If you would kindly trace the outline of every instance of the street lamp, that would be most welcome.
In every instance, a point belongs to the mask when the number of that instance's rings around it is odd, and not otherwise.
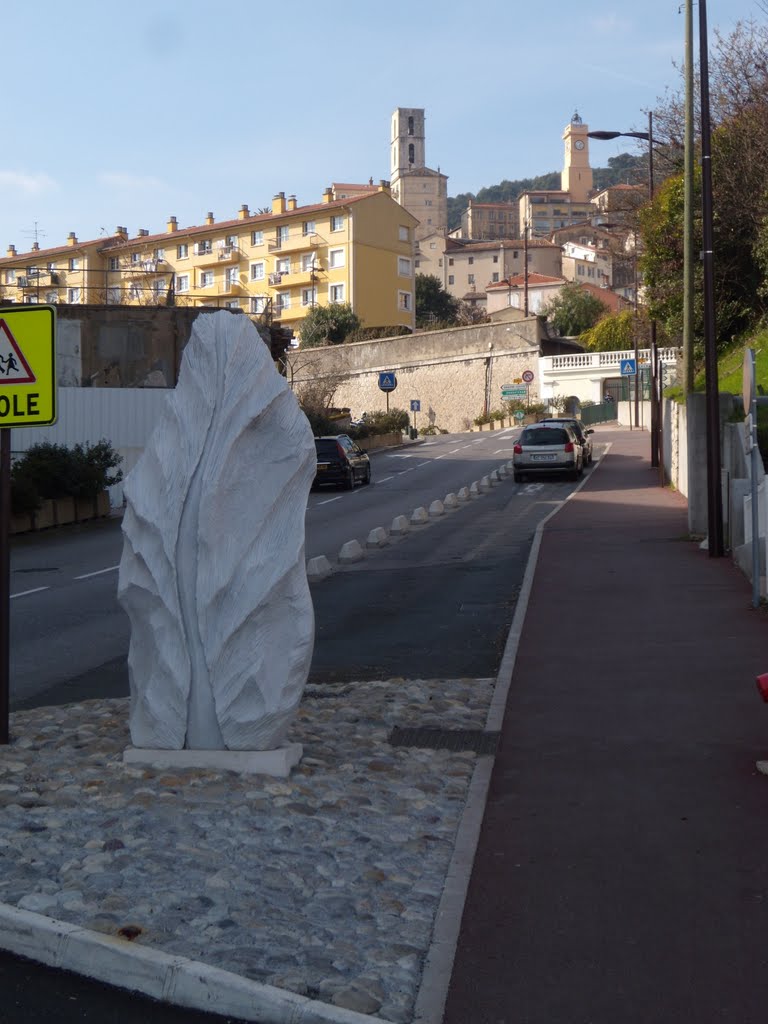
[[[658,350],[656,338],[656,320],[650,319],[651,375],[651,467],[659,467],[660,446],[659,442],[658,373]],[[620,137],[629,137],[648,141],[648,197],[652,202],[654,193],[653,141],[653,112],[648,113],[648,132],[632,131],[628,132],[608,131],[594,131],[586,133],[590,137],[602,140],[610,140]],[[635,384],[635,428],[639,427],[639,370],[637,333],[635,332],[634,352],[636,373]],[[635,308],[637,308],[637,281],[635,287]]]

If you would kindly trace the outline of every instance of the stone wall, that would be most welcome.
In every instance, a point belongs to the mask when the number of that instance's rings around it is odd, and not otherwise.
[[[354,419],[363,413],[387,409],[387,395],[378,388],[379,372],[395,372],[398,386],[389,396],[389,407],[409,410],[411,400],[418,399],[422,408],[411,417],[418,429],[431,425],[453,432],[469,429],[473,419],[485,411],[502,407],[501,385],[513,383],[527,369],[535,375],[529,390],[531,402],[537,401],[539,393],[540,324],[536,317],[512,324],[502,323],[481,325],[295,352],[289,356],[289,380],[299,394],[305,382],[325,377],[339,377],[333,404],[339,407],[349,407]]]

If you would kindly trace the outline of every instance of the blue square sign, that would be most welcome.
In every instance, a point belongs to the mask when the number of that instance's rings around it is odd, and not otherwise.
[[[636,375],[637,371],[636,360],[632,358],[630,359],[624,359],[620,361],[620,371],[621,375],[631,376]]]

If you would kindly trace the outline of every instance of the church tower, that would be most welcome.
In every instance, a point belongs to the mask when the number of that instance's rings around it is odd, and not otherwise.
[[[425,163],[425,112],[423,108],[397,108],[392,115],[390,144],[391,196],[420,221],[415,230],[414,235],[416,242],[436,234],[447,235],[447,176],[427,167]]]
[[[561,190],[569,193],[572,202],[587,202],[593,188],[593,174],[589,165],[588,126],[583,123],[579,114],[575,112],[569,124],[565,127],[563,137],[565,148],[564,166],[561,176]]]

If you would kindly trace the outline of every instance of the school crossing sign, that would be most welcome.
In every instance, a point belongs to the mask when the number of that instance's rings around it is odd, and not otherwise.
[[[55,331],[56,320],[55,310],[52,306],[31,305],[0,307],[0,428],[46,425],[54,423],[56,419]]]

